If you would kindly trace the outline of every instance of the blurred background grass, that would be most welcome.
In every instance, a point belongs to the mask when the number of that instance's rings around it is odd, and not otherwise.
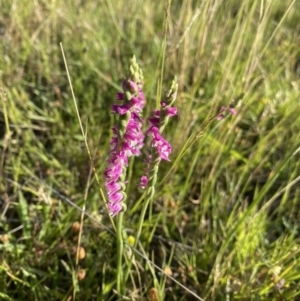
[[[167,89],[174,74],[179,78],[178,117],[168,125],[166,136],[173,146],[172,162],[161,163],[157,192],[150,212],[146,219],[139,249],[164,270],[205,300],[299,300],[299,208],[300,86],[300,1],[200,0],[172,1],[168,16],[167,42],[163,90]],[[159,80],[163,55],[164,26],[167,4],[162,1],[139,0],[97,1],[25,0],[21,2],[2,0],[0,4],[0,69],[2,74],[0,118],[0,235],[0,300],[115,300],[119,298],[113,291],[116,269],[115,237],[100,225],[111,227],[99,188],[104,188],[102,176],[109,149],[110,128],[115,123],[109,111],[127,69],[129,60],[134,53],[144,72],[147,103],[145,115],[149,115],[159,98]],[[137,256],[127,286],[127,297],[131,300],[195,300],[193,296],[158,272],[154,272],[146,261]],[[134,237],[140,210],[138,200],[143,192],[136,187],[144,163],[136,158],[131,168],[128,193],[128,210],[125,216],[126,233]],[[79,126],[59,45],[61,41],[64,47],[83,125],[100,180],[100,187],[94,178]],[[207,119],[233,100],[239,115],[213,122],[202,132]],[[79,232],[80,212],[65,201],[64,196],[79,206],[84,204],[94,218],[85,217],[82,224],[83,232]],[[79,235],[81,239],[81,249],[77,249]],[[189,142],[200,133],[201,138]]]

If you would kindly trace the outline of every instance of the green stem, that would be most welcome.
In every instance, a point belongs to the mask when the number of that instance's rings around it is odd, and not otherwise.
[[[138,244],[143,226],[144,221],[146,212],[150,203],[154,196],[155,192],[155,185],[157,181],[157,175],[159,167],[159,164],[161,160],[159,155],[156,151],[155,158],[153,162],[153,167],[150,174],[149,179],[151,180],[151,184],[148,187],[146,195],[147,195],[147,198],[143,205],[141,213],[139,220],[137,232],[134,244],[134,249],[136,249]],[[171,88],[169,90],[166,95],[165,100],[169,108],[172,105],[176,98],[178,86],[176,75],[172,82]],[[162,133],[165,127],[168,122],[169,118],[166,114],[162,114],[163,110],[161,108],[160,115],[160,122],[159,126],[160,130],[160,133]],[[132,262],[134,255],[134,251],[130,258],[127,266],[127,270],[124,279],[125,284],[129,275]],[[169,0],[168,5],[171,4]],[[168,12],[169,7],[166,11]]]
[[[137,248],[137,244],[138,244],[143,226],[143,224],[145,217],[146,212],[150,203],[154,196],[155,190],[155,186],[157,179],[157,175],[159,163],[160,161],[158,157],[154,162],[154,166],[151,173],[151,185],[148,187],[146,195],[148,196],[146,200],[144,201],[142,209],[139,220],[138,227],[134,244],[134,249]],[[133,252],[129,260],[126,273],[125,276],[125,283],[127,280],[129,275],[132,262],[134,256],[134,252]]]
[[[117,217],[117,264],[117,290],[119,294],[124,294],[123,289],[123,272],[122,268],[123,250],[123,244],[124,246],[123,237],[123,220],[124,212],[120,212]]]

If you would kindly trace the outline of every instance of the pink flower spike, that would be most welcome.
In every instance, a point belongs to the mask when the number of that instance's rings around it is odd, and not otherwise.
[[[148,132],[151,134],[149,135],[153,137],[152,143],[152,147],[155,147],[161,159],[163,159],[167,161],[170,161],[168,157],[170,154],[172,150],[171,145],[163,138],[159,132],[158,128],[154,127]]]
[[[130,75],[122,81],[123,92],[117,92],[116,99],[122,103],[112,105],[111,112],[118,115],[122,115],[127,114],[123,118],[119,118],[117,124],[112,128],[113,134],[110,141],[110,145],[111,149],[110,154],[104,174],[106,190],[108,201],[108,208],[111,216],[115,216],[124,208],[123,204],[126,199],[125,187],[127,182],[125,179],[126,175],[126,170],[128,166],[128,161],[131,156],[137,156],[141,154],[141,149],[144,144],[144,135],[142,131],[142,122],[141,113],[146,102],[145,96],[142,90],[142,81],[139,68],[135,66],[135,59],[134,57],[130,69]]]

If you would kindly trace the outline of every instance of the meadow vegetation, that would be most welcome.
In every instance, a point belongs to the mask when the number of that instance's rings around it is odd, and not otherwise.
[[[300,300],[300,210],[300,2],[295,0],[227,0],[154,1],[150,0],[63,0],[0,0],[0,7],[0,264],[0,300],[151,300]],[[144,113],[147,118],[176,74],[179,84],[177,100],[178,115],[171,120],[164,133],[173,148],[170,162],[161,162],[154,198],[146,214],[141,235],[136,247],[142,256],[130,248],[134,243],[143,201],[143,191],[137,185],[145,163],[139,157],[132,160],[128,169],[127,210],[124,215],[124,234],[127,239],[123,260],[124,271],[123,296],[116,291],[116,270],[117,260],[115,231],[105,205],[106,200],[103,175],[110,148],[111,129],[115,121],[110,112],[133,54],[144,72],[144,89],[147,101]],[[85,136],[81,132],[59,43],[63,46]],[[222,107],[233,104],[238,114],[207,123]],[[95,177],[85,142],[89,147],[99,182]],[[129,262],[132,252],[134,257],[129,270]]]

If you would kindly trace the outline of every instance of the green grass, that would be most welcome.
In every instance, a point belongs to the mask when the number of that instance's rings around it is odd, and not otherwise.
[[[164,48],[166,12],[167,3],[147,0],[115,1],[28,0],[16,1],[2,0],[0,4],[0,67],[1,73],[0,104],[0,300],[143,300],[156,289],[160,299],[147,297],[151,300],[197,300],[186,288],[205,300],[300,300],[299,212],[300,200],[300,101],[300,1],[216,0],[172,1],[168,18],[165,59]],[[109,149],[110,129],[114,123],[110,109],[133,53],[144,72],[147,103],[145,115],[149,115],[160,98],[162,62],[164,67],[162,91],[167,88],[175,74],[179,80],[179,91],[176,103],[180,114],[166,128],[166,137],[173,146],[171,162],[161,162],[155,197],[146,216],[138,250],[143,256],[135,254],[123,297],[116,294],[116,237],[105,207],[103,174]],[[144,162],[136,157],[130,169],[127,208],[124,218],[124,226],[129,243],[137,230],[143,192],[136,186]],[[82,122],[99,180],[95,178],[80,129],[60,48],[62,41]],[[208,119],[234,99],[238,115],[212,122],[205,128]],[[180,286],[154,267],[146,258],[176,279]],[[83,217],[80,210],[84,205],[88,214]],[[129,258],[130,249],[126,247],[124,257]]]

